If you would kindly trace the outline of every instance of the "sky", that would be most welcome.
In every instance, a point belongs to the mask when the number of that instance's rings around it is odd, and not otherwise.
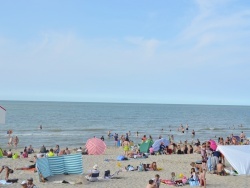
[[[144,0],[133,1],[129,0],[105,0],[74,0],[12,1],[0,0],[0,70],[1,74],[0,85],[0,100],[57,101],[94,102],[149,103],[178,104],[207,104],[230,105],[250,105],[250,0],[160,0],[156,1]]]

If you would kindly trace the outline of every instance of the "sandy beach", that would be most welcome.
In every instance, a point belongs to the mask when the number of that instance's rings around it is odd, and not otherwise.
[[[146,186],[149,179],[154,178],[155,174],[159,174],[161,179],[170,179],[171,172],[175,172],[177,176],[181,173],[189,178],[191,170],[190,162],[200,160],[200,154],[191,154],[179,155],[175,154],[169,155],[151,155],[145,159],[128,159],[130,160],[120,162],[121,166],[117,165],[116,156],[123,154],[122,148],[108,147],[106,150],[105,154],[96,156],[90,155],[83,155],[83,167],[84,171],[83,175],[58,175],[48,178],[48,182],[44,183],[39,182],[38,174],[31,171],[21,170],[15,170],[13,174],[10,175],[10,178],[18,178],[19,182],[9,185],[0,185],[0,187],[21,187],[20,183],[30,177],[34,178],[34,182],[39,188],[70,187],[85,187],[102,188],[129,187],[142,188]],[[206,176],[207,182],[207,187],[216,188],[216,187],[235,188],[240,188],[249,187],[249,177],[245,176],[220,176],[213,174],[207,174]],[[129,164],[136,167],[141,163],[152,163],[153,161],[157,162],[158,167],[163,169],[159,171],[149,171],[145,172],[131,171],[123,171],[118,174],[115,179],[109,179],[107,180],[102,178],[105,170],[110,170],[111,174],[128,165]],[[31,164],[29,161],[33,159],[34,154],[30,154],[29,158],[11,159],[4,157],[0,159],[0,165],[7,165],[13,169],[26,166]],[[83,177],[92,169],[95,163],[97,164],[100,171],[100,180],[96,182],[89,182]],[[54,183],[54,181],[61,181],[64,180],[76,183],[80,182],[83,184],[75,185],[58,183]],[[3,180],[5,176],[5,172],[0,174],[0,179]],[[174,187],[162,183],[160,187]],[[226,166],[230,166],[227,162]],[[185,187],[189,187],[189,185],[185,185]]]

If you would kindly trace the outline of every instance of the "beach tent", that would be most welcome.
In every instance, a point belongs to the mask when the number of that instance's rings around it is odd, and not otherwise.
[[[0,107],[0,124],[5,124],[5,121],[6,109],[1,106]]]
[[[148,153],[149,149],[153,144],[153,141],[151,140],[146,140],[146,141],[141,144],[140,145],[140,149],[139,147],[140,151],[140,152],[144,153]]]
[[[231,165],[238,173],[240,175],[250,175],[250,145],[233,145],[228,146],[220,145],[217,148],[217,150],[221,152],[225,157]]]
[[[165,138],[161,138],[161,139],[156,140],[153,145],[152,148],[153,146],[154,151],[159,151],[159,150],[161,143],[164,143],[165,148],[167,146],[169,146],[169,140]]]

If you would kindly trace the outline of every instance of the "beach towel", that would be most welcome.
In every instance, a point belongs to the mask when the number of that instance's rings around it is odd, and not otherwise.
[[[13,183],[9,183],[5,181],[7,180],[0,180],[0,184],[4,185],[8,185]]]
[[[118,156],[117,159],[119,161],[125,160],[125,158],[122,154],[121,156]]]
[[[82,159],[82,155],[79,153],[77,154],[65,155],[52,157],[46,158],[38,158],[36,163],[37,165],[38,174],[40,175],[40,174],[45,178],[49,177],[50,176],[61,174],[79,174],[83,173]]]
[[[161,180],[162,183],[169,185],[173,185],[174,187],[175,183],[170,180],[164,179],[166,180]]]

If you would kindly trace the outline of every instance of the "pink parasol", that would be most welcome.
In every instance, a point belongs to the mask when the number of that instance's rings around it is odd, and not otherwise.
[[[93,155],[100,155],[104,153],[106,149],[106,145],[105,142],[98,138],[90,138],[92,139],[88,139],[86,145],[86,149],[88,150],[88,154]]]
[[[209,140],[210,144],[210,148],[215,151],[217,149],[217,145],[215,141],[213,140]]]

